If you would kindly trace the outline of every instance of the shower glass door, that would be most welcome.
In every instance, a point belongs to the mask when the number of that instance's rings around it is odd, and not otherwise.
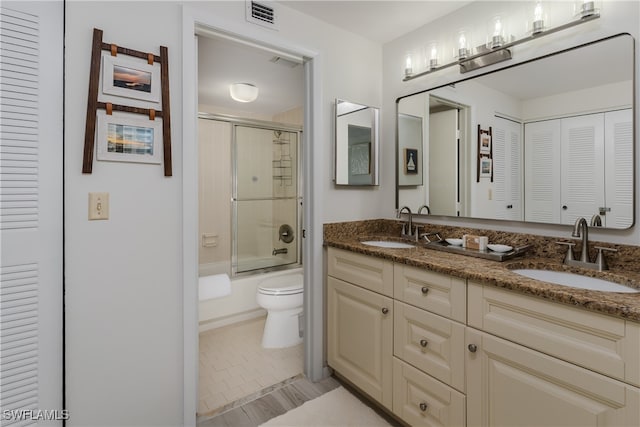
[[[233,219],[234,238],[233,243],[233,274],[242,273],[258,270],[272,269],[298,265],[300,261],[300,203],[298,169],[299,131],[243,125],[234,125],[234,146]]]

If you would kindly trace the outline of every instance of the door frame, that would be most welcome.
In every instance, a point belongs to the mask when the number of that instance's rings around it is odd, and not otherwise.
[[[265,33],[264,29],[247,27],[244,22],[226,20],[194,5],[182,5],[182,94],[183,98],[182,137],[182,178],[183,208],[182,213],[183,253],[183,320],[184,334],[183,367],[184,371],[183,412],[184,425],[195,425],[198,400],[198,359],[199,355],[198,330],[198,230],[197,109],[197,41],[195,37],[198,27],[219,31],[256,45],[273,48],[294,54],[304,58],[304,131],[302,135],[303,191],[305,198],[303,208],[303,221],[305,232],[303,243],[304,289],[304,373],[313,382],[329,375],[324,363],[323,281],[322,219],[319,210],[322,186],[322,165],[315,165],[312,158],[323,158],[322,147],[313,141],[323,141],[322,92],[322,57],[317,50],[290,41],[274,33]]]

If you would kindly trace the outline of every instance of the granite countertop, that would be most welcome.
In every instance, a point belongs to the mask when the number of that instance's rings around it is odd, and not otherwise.
[[[325,226],[324,245],[386,259],[396,262],[478,282],[516,291],[555,302],[566,304],[640,323],[640,293],[620,293],[589,290],[563,286],[525,277],[511,271],[515,268],[533,268],[574,272],[611,281],[635,288],[640,289],[640,271],[629,268],[631,260],[626,263],[621,260],[607,271],[601,272],[567,266],[562,264],[562,254],[548,254],[543,241],[533,242],[533,249],[522,256],[502,262],[443,252],[427,248],[422,245],[406,249],[393,249],[364,245],[360,241],[371,240],[382,240],[401,241],[392,220],[375,220],[379,222],[364,227],[360,226],[365,222],[343,223],[347,227],[341,227],[336,224]],[[633,256],[635,265],[637,257]]]

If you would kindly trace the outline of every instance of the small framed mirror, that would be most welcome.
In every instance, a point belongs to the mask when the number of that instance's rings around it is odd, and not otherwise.
[[[335,107],[335,185],[356,186],[374,186],[379,185],[378,167],[379,135],[379,109],[374,107],[354,103],[336,98]]]

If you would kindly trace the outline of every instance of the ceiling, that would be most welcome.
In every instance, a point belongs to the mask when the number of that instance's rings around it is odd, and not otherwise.
[[[256,113],[269,116],[289,110],[303,104],[303,71],[301,65],[293,67],[283,61],[270,62],[276,55],[259,49],[221,38],[213,38],[201,36],[198,43],[198,69],[199,103],[219,107],[229,114],[251,117]],[[384,43],[394,39],[470,3],[466,1],[398,1],[386,0],[382,1],[292,0],[282,0],[278,3],[379,43]],[[232,101],[229,95],[229,85],[236,82],[254,84],[260,89],[257,101],[245,104]]]
[[[304,86],[302,65],[283,60],[272,62],[277,56],[273,53],[226,39],[200,36],[198,40],[198,72],[199,104],[218,107],[226,114],[254,117],[254,112],[264,116],[272,116],[303,105],[303,92]],[[229,86],[233,83],[250,83],[258,87],[259,93],[256,101],[249,103],[240,103],[232,100],[229,94]]]
[[[407,1],[399,0],[395,1],[346,0],[280,0],[279,2],[289,7],[333,25],[379,43],[386,43],[412,31],[428,23],[446,15],[472,2],[471,1],[453,0],[419,0]]]

